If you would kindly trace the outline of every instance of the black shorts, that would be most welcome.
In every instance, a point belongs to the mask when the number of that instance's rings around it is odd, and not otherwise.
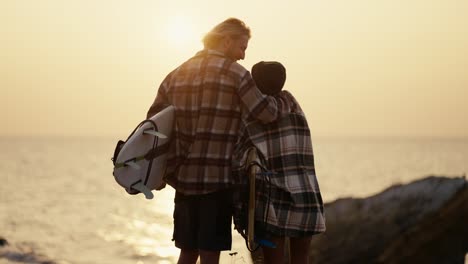
[[[186,195],[176,192],[174,214],[174,228],[173,239],[177,248],[191,250],[198,250],[217,251],[230,250],[232,241],[231,231],[232,227],[231,223],[232,215],[232,190],[224,190],[218,192],[202,195]]]

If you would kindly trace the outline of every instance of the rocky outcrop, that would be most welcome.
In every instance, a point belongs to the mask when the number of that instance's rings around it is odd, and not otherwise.
[[[409,229],[396,239],[391,242],[377,259],[378,263],[450,263],[465,263],[465,256],[468,252],[468,188],[465,186],[439,210],[419,223],[415,226]]]
[[[8,245],[8,241],[4,238],[0,236],[0,247],[2,247]]]
[[[405,185],[393,186],[379,194],[365,199],[341,199],[326,205],[325,210],[327,221],[327,231],[313,239],[311,250],[311,263],[421,263],[464,263],[465,255],[468,250],[468,187],[465,178],[430,177]]]
[[[4,263],[1,259],[8,261],[7,263],[17,263],[40,264],[57,264],[56,262],[51,260],[39,253],[35,251],[34,247],[27,243],[23,243],[11,245],[4,237],[0,237],[0,263]]]

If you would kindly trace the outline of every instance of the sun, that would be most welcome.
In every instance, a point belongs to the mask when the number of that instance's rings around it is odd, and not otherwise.
[[[195,34],[192,23],[186,17],[182,16],[176,16],[168,21],[167,32],[167,37],[170,44],[178,46],[186,46],[189,42],[193,42]]]

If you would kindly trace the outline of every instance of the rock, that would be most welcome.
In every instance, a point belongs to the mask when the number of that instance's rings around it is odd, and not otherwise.
[[[0,247],[2,247],[8,245],[8,242],[5,238],[1,237],[0,238]]]
[[[313,238],[311,248],[311,263],[426,263],[464,263],[465,254],[468,250],[468,187],[465,178],[448,178],[432,176],[406,185],[397,185],[391,187],[379,194],[365,199],[354,199],[350,198],[340,199],[331,203],[325,204],[327,231]]]
[[[405,232],[396,239],[391,242],[380,255],[377,260],[378,263],[465,263],[465,256],[468,252],[468,189],[466,186],[461,190],[440,209],[430,217],[428,217],[415,226]]]
[[[6,239],[0,237],[0,263],[17,263],[40,264],[58,264],[58,263],[48,258],[42,254],[36,251],[36,247],[33,244],[25,242],[19,243],[13,243],[10,245]]]

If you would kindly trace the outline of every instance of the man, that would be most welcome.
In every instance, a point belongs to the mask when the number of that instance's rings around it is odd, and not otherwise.
[[[165,177],[165,181],[176,190],[174,216],[174,238],[176,247],[181,249],[178,263],[196,263],[199,256],[202,264],[219,262],[220,251],[231,249],[231,228],[232,206],[231,190],[233,182],[232,177],[231,161],[234,145],[237,139],[241,120],[249,116],[261,122],[272,122],[283,113],[290,112],[289,102],[280,96],[276,98],[264,95],[257,88],[249,72],[235,61],[244,59],[250,36],[250,30],[241,20],[229,18],[213,28],[203,39],[204,49],[188,60],[169,74],[160,85],[156,98],[147,115],[149,117],[155,114],[162,105],[169,104],[174,105],[176,117],[172,144],[170,148]]]

